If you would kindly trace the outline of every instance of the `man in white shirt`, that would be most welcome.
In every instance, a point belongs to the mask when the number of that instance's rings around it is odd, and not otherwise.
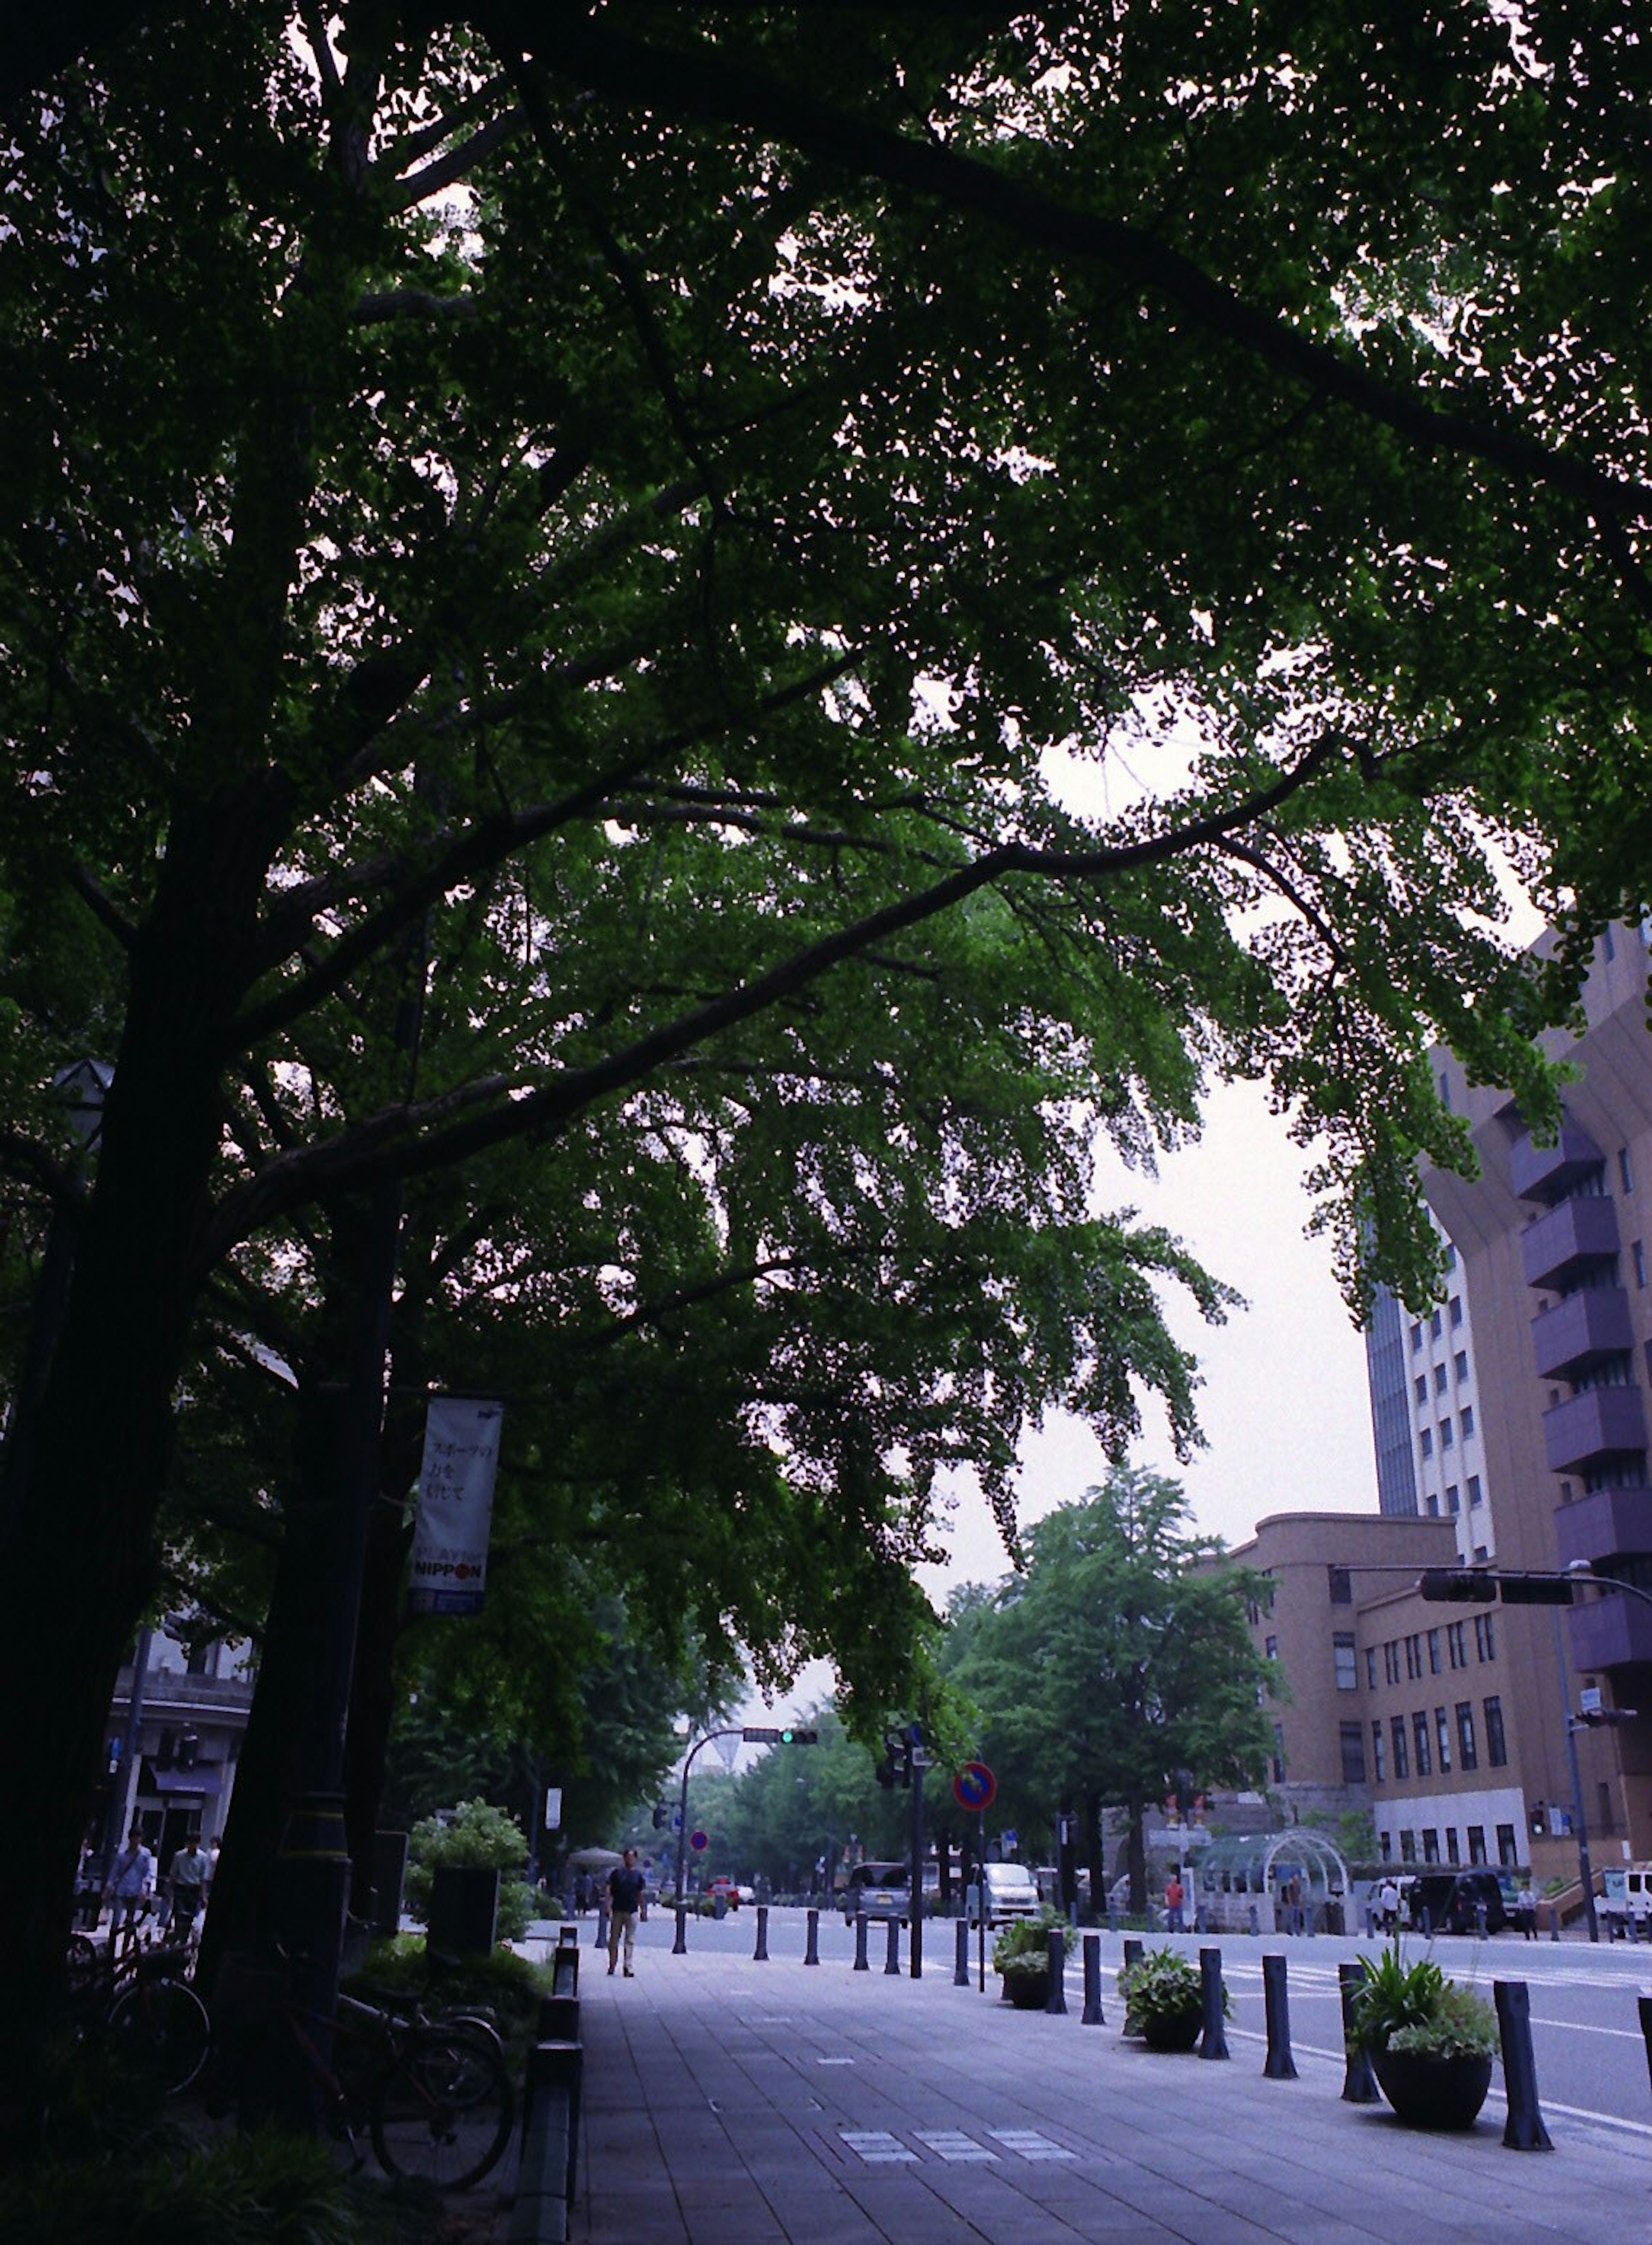
[[[133,1822],[126,1848],[114,1860],[105,1898],[112,1904],[111,1940],[124,1928],[130,1930],[142,1916],[153,1886],[155,1867],[153,1855],[143,1842],[140,1825]]]

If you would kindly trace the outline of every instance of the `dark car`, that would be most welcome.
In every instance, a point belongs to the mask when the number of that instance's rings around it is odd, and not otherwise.
[[[1496,1934],[1513,1923],[1511,1904],[1499,1874],[1489,1869],[1418,1873],[1409,1879],[1404,1896],[1411,1927],[1421,1929],[1425,1916],[1431,1930],[1472,1934],[1479,1930],[1479,1909],[1483,1904],[1485,1931]]]

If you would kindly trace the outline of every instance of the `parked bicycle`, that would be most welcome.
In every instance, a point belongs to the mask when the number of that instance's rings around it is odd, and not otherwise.
[[[330,2019],[330,2056],[316,2038],[320,2019],[292,1991],[289,1957],[279,1954],[274,1965],[241,1972],[230,1999],[238,2016],[220,2042],[244,2110],[269,2090],[269,2066],[295,2060],[302,2066],[326,2123],[361,2161],[358,2140],[364,2129],[379,2164],[391,2175],[422,2179],[444,2190],[468,2188],[491,2172],[506,2151],[514,2115],[514,2092],[497,2033],[481,2020],[427,2018],[416,2004],[399,1998],[395,2011],[341,1993]]]
[[[167,2096],[180,2094],[199,2077],[210,2050],[211,2029],[207,2011],[186,1981],[191,1957],[184,1945],[118,1953],[112,1942],[100,1947],[78,1934],[71,1938],[68,1963],[68,2008],[71,2025],[85,2038],[105,2042],[122,2071],[153,2083]]]

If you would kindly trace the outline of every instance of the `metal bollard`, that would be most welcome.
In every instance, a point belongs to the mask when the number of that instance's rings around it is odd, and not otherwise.
[[[806,1966],[819,1966],[819,1909],[811,1906],[806,1915],[806,1954],[803,1961]]]
[[[954,1985],[967,1988],[969,1984],[969,1928],[967,1917],[961,1917],[955,1924],[955,1950]]]
[[[1267,2036],[1267,2052],[1263,2076],[1270,2079],[1293,2079],[1298,2078],[1290,2047],[1286,1957],[1282,1955],[1265,1955],[1262,1961]]]
[[[1343,2026],[1346,2057],[1345,2078],[1342,2095],[1343,2100],[1358,2104],[1380,2103],[1381,2094],[1368,2054],[1353,2042],[1353,1999],[1367,1977],[1363,1961],[1358,1958],[1338,1965]]]
[[[1144,1942],[1139,1937],[1125,1936],[1122,1945],[1122,1959],[1123,1968],[1127,1970],[1142,1960],[1145,1950]]]
[[[857,1910],[855,1923],[855,1954],[853,1970],[857,1972],[869,1971],[867,1954],[867,1922],[864,1911]]]
[[[884,1969],[886,1976],[900,1976],[899,1943],[900,1937],[900,1920],[892,1916],[887,1922],[886,1964]]]
[[[1118,1933],[1118,1915],[1116,1904],[1110,1900],[1107,1908],[1107,1916],[1108,1928],[1110,1935],[1116,1936]]]
[[[1045,2008],[1046,2015],[1065,2015],[1064,1979],[1065,1946],[1064,1929],[1057,1926],[1050,1928],[1046,1936],[1048,1958],[1048,1989]]]
[[[1252,1937],[1259,1937],[1260,1930],[1258,1907],[1253,1901],[1248,1907],[1248,1932]]]
[[[687,1953],[686,1933],[686,1906],[679,1901],[675,1909],[676,1929],[672,1951],[672,1955],[680,1955]]]
[[[1552,1905],[1551,1920],[1551,1940],[1556,1943],[1560,1942],[1561,1920],[1560,1906],[1558,1901]]]
[[[1493,1995],[1499,2025],[1506,2099],[1506,2119],[1503,2141],[1506,2147],[1526,2150],[1553,2148],[1540,2114],[1530,2024],[1529,1992],[1526,1983],[1493,1981]]]
[[[1085,1933],[1083,1936],[1083,1964],[1084,1997],[1081,2025],[1104,2025],[1101,1990],[1100,1940],[1099,1933]]]
[[[1376,1913],[1371,1905],[1368,1903],[1364,1908],[1365,1927],[1365,1936],[1368,1940],[1375,1938],[1377,1933]]]
[[[769,1906],[758,1903],[756,1907],[756,1936],[753,1962],[770,1961],[767,1942]]]
[[[1652,1996],[1642,1995],[1638,1999],[1638,2015],[1649,2070],[1652,2073]]]
[[[1226,2043],[1220,1950],[1217,1948],[1202,1948],[1200,1952],[1203,2010],[1203,2028],[1199,2055],[1205,2059],[1227,2059],[1230,2055]]]

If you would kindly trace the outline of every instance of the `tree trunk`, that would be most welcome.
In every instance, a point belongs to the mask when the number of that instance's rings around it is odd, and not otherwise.
[[[1128,1820],[1127,1857],[1130,1908],[1132,1914],[1144,1915],[1147,1906],[1147,1889],[1145,1840],[1145,1801],[1139,1788],[1132,1787],[1127,1793],[1125,1804]]]
[[[1082,1843],[1090,1875],[1091,1908],[1098,1916],[1105,1916],[1108,1903],[1110,1883],[1106,1868],[1102,1824],[1104,1803],[1099,1793],[1087,1788],[1082,1793],[1084,1827]]]

